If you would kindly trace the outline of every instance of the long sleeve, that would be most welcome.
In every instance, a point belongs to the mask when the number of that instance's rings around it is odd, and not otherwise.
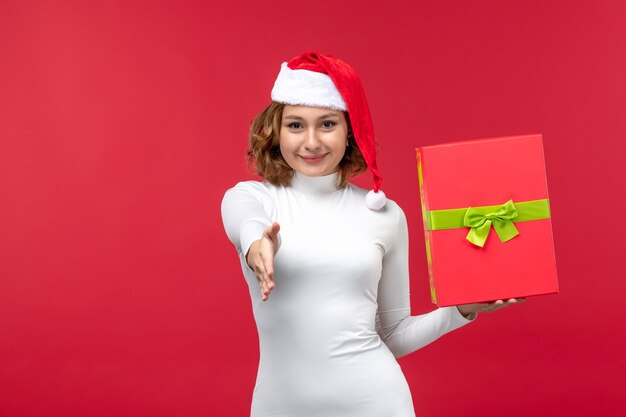
[[[249,248],[254,241],[260,239],[264,231],[273,222],[267,210],[269,199],[263,197],[262,189],[260,184],[255,182],[250,181],[240,183],[226,192],[222,201],[221,210],[222,218],[225,230],[228,237],[235,246],[238,252],[245,258]]]
[[[426,314],[415,316],[410,315],[409,277],[408,258],[408,232],[406,218],[402,210],[398,208],[398,227],[396,239],[383,258],[382,273],[378,291],[378,302],[377,329],[383,340],[395,357],[400,357],[411,353],[432,342],[445,334],[472,321],[463,317],[455,306],[440,308]]]

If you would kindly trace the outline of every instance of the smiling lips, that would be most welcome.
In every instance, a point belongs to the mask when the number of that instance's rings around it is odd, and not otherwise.
[[[305,156],[299,155],[302,160],[309,163],[315,163],[321,161],[326,155],[327,154],[323,154],[321,155],[309,156]]]

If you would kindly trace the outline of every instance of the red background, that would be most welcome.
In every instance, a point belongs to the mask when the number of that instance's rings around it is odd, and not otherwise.
[[[379,163],[385,192],[405,209],[410,222],[413,314],[430,311],[414,147],[462,139],[542,132],[544,139],[561,295],[537,297],[498,313],[481,315],[476,322],[401,360],[420,416],[548,415],[623,416],[625,361],[623,235],[624,192],[623,143],[626,132],[626,7],[621,1],[408,1],[383,3],[350,1],[291,2],[111,1],[98,2],[0,1],[0,416],[247,416],[258,360],[257,339],[247,292],[233,246],[226,240],[218,210],[225,189],[248,177],[243,156],[249,122],[266,103],[280,62],[311,48],[342,57],[356,68],[365,83],[380,145]],[[358,182],[369,185],[369,174]]]

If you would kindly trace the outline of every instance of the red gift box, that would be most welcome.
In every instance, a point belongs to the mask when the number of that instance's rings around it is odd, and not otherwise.
[[[438,307],[554,293],[558,293],[558,289],[542,140],[542,136],[538,134],[474,140],[417,148],[418,173],[425,230],[427,256],[432,300]]]

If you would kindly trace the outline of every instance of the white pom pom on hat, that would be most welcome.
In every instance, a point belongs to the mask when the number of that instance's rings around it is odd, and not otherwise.
[[[366,203],[367,207],[373,210],[380,210],[385,206],[386,202],[386,196],[382,190],[378,190],[378,192],[374,192],[374,190],[370,190],[366,195]]]
[[[366,206],[373,210],[380,210],[386,205],[386,196],[380,189],[382,178],[376,163],[376,149],[372,119],[361,81],[354,69],[342,60],[334,57],[316,52],[307,52],[282,64],[280,72],[275,82],[271,95],[273,101],[293,105],[302,105],[334,109],[348,112],[354,136],[358,147],[374,178],[374,188],[366,196]]]

